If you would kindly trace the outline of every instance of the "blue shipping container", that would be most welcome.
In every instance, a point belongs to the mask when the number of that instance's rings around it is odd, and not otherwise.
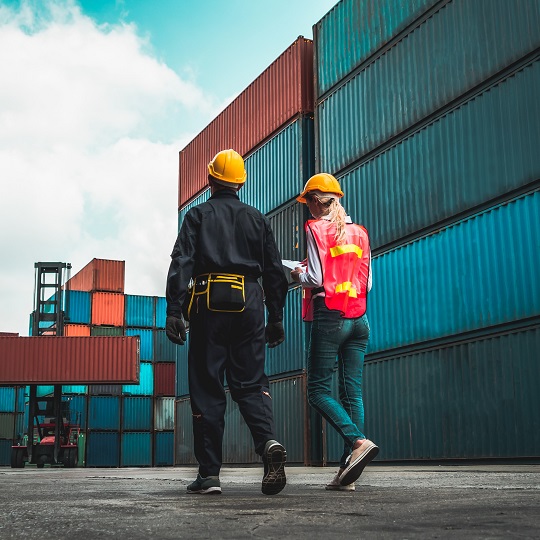
[[[371,334],[368,352],[372,353],[519,320],[540,315],[540,281],[537,276],[540,263],[540,190],[493,208],[415,241],[373,258],[373,288],[368,297],[368,316],[371,326]]]
[[[140,381],[138,385],[122,385],[122,391],[124,395],[146,395],[150,396],[153,395],[154,387],[154,381],[153,364],[146,362],[140,362]]]
[[[150,431],[152,428],[153,399],[149,397],[124,397],[123,400],[122,425],[122,430]]]
[[[172,466],[174,463],[174,431],[165,431],[161,432],[156,432],[154,436],[155,438],[155,443],[154,466]]]
[[[150,466],[152,465],[152,434],[149,432],[134,432],[130,433],[122,433],[122,449],[121,466],[129,466],[133,467]]]
[[[15,412],[16,408],[16,396],[17,392],[15,387],[0,387],[0,412]]]
[[[168,339],[166,335],[165,330],[155,330],[153,335],[154,349],[154,362],[172,362],[176,360],[177,345],[173,343]]]
[[[148,296],[131,295],[125,294],[125,324],[129,327],[154,327],[154,297]]]
[[[104,396],[89,396],[88,415],[88,428],[91,430],[120,430],[120,397]]]
[[[89,467],[118,467],[120,463],[120,434],[117,432],[99,432],[93,431],[87,433],[86,448],[86,465]]]
[[[166,320],[166,297],[157,297],[155,304],[155,326],[158,328],[165,328]]]
[[[140,361],[153,361],[153,332],[151,329],[133,328],[125,328],[125,336],[140,336]]]

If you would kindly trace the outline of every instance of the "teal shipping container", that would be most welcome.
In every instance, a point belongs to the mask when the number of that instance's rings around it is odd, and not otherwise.
[[[409,26],[426,14],[432,6],[443,5],[449,0],[341,0],[313,27],[315,55],[316,99],[318,99],[353,71],[390,42],[402,38],[401,34],[407,32]]]
[[[11,462],[11,448],[14,442],[10,439],[0,439],[0,466],[10,466]]]
[[[312,117],[302,115],[286,126],[277,134],[245,159],[245,166],[247,174],[247,179],[239,194],[240,199],[265,214],[286,203],[292,198],[298,195],[305,183],[313,173],[315,164],[314,153],[314,122]]]
[[[287,462],[292,463],[308,464],[309,460],[308,429],[305,374],[287,378],[272,380],[270,384],[270,391],[272,395],[277,438],[286,444],[287,452]],[[260,457],[255,453],[252,438],[248,428],[242,418],[238,407],[226,391],[227,405],[225,417],[225,427],[223,443],[223,463],[232,464],[262,463]],[[192,415],[189,399],[176,400],[175,451],[175,465],[186,465],[196,463],[193,451]]]
[[[144,395],[151,396],[154,391],[154,373],[153,364],[146,362],[140,362],[140,381],[138,385],[122,385],[122,391],[124,395]]]
[[[123,432],[121,436],[121,466],[135,467],[152,466],[152,434],[149,432],[135,432],[127,433]]]
[[[88,430],[114,430],[116,431],[120,429],[120,398],[112,396],[90,396],[88,404]]]
[[[155,302],[155,326],[158,328],[165,328],[166,320],[166,297],[156,297]]]
[[[153,361],[153,332],[151,329],[135,328],[125,328],[125,336],[140,336],[140,361]]]
[[[154,435],[154,466],[172,466],[174,463],[174,431],[165,431],[163,432],[156,432]]]
[[[15,412],[17,404],[17,391],[15,387],[0,387],[0,412]]]
[[[124,397],[122,407],[122,430],[143,431],[149,431],[152,429],[153,407],[153,399],[150,397]]]
[[[82,324],[89,325],[91,320],[91,296],[89,292],[79,291],[63,291],[64,307],[66,311],[65,322],[72,324]]]
[[[86,444],[86,467],[118,467],[120,463],[120,434],[117,432],[103,432],[93,431],[87,433]]]
[[[87,391],[88,387],[84,385],[65,385],[63,386],[62,387],[62,394],[65,395],[82,395],[87,393]]]
[[[126,293],[125,298],[125,325],[128,327],[141,327],[152,328],[155,323],[154,316],[155,308],[154,306],[155,300],[153,296],[130,295]]]
[[[177,345],[173,343],[168,339],[164,330],[154,330],[153,335],[154,352],[153,355],[154,362],[174,362],[176,359],[177,349]]]
[[[368,297],[368,315],[372,329],[367,352],[374,353],[534,317],[540,316],[540,282],[538,275],[540,262],[540,189],[459,222],[420,239],[373,258],[373,288]]]
[[[379,460],[399,460],[501,458],[528,458],[540,456],[540,394],[537,390],[540,384],[540,364],[537,359],[540,348],[540,327],[538,323],[528,328],[502,330],[478,339],[457,341],[441,347],[370,361],[368,355],[365,370],[365,434],[380,446]],[[332,428],[328,428],[328,461],[338,461],[342,450],[340,439]]]
[[[512,64],[535,52],[540,45],[540,32],[533,30],[540,28],[540,3],[536,0],[455,0],[447,3],[404,37],[385,51],[322,101],[316,109],[316,122],[318,126],[316,145],[320,170],[336,174],[420,122],[425,122],[430,115],[439,115],[441,109],[474,89]]]
[[[462,213],[474,212],[474,208],[526,186],[540,178],[540,99],[540,62],[538,59],[455,108],[339,178],[345,194],[342,203],[354,220],[363,224],[369,231],[373,250],[377,250],[415,234],[427,228],[440,228],[440,223]]]
[[[286,339],[281,345],[272,349],[266,348],[266,361],[265,368],[267,375],[274,376],[285,373],[305,370],[306,366],[306,357],[307,337],[306,333],[307,325],[302,319],[301,312],[302,288],[298,286],[289,290],[284,309],[283,327],[284,326]]]
[[[63,396],[63,401],[69,401],[69,412],[71,421],[77,423],[82,429],[86,429],[87,423],[87,413],[88,401],[87,396],[83,395],[72,395],[68,396]]]

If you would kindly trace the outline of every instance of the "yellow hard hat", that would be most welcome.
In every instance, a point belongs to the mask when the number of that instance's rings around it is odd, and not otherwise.
[[[340,198],[344,195],[336,178],[330,174],[326,173],[318,173],[310,178],[306,183],[302,192],[297,198],[297,202],[306,203],[305,197],[308,192],[315,191],[332,194]]]
[[[218,152],[208,165],[208,171],[211,176],[219,181],[237,186],[241,185],[245,182],[247,175],[242,156],[232,149],[229,149]]]

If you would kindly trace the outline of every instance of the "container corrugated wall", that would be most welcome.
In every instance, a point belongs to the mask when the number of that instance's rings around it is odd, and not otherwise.
[[[309,444],[307,440],[307,410],[305,380],[305,375],[292,377],[270,381],[270,391],[272,395],[277,438],[285,443],[287,450],[287,462],[292,463],[309,463]],[[241,417],[238,407],[227,392],[227,406],[225,418],[225,427],[223,443],[223,463],[261,463],[260,457],[254,452],[253,440],[246,424]],[[175,465],[182,465],[192,464],[196,462],[193,452],[192,416],[189,398],[176,401],[175,448]]]
[[[143,431],[149,431],[152,429],[153,409],[153,401],[151,397],[124,397],[122,405],[122,426],[123,430]]]
[[[154,362],[172,362],[176,360],[177,346],[168,339],[164,330],[155,330],[153,334],[153,338],[154,352],[153,356]]]
[[[395,44],[331,94],[317,106],[319,169],[326,172],[337,173],[360,158],[435,112],[534,50],[540,45],[540,33],[534,30],[540,27],[540,4],[535,0],[452,0]]]
[[[88,403],[88,430],[120,430],[120,410],[121,402],[119,397],[107,396],[90,396]]]
[[[153,339],[154,334],[151,329],[133,328],[125,328],[124,332],[126,336],[138,336],[140,340],[140,357],[141,361],[152,361],[154,352]]]
[[[445,114],[339,178],[345,193],[343,204],[350,214],[365,225],[370,233],[373,250],[389,244],[423,229],[522,187],[540,178],[540,154],[537,150],[540,139],[540,101],[540,61],[536,60]]]
[[[175,392],[175,376],[176,366],[175,362],[169,363],[162,362],[154,364],[154,395],[159,396],[174,396]]]
[[[63,335],[67,337],[72,336],[87,336],[87,337],[91,335],[91,329],[89,325],[75,324],[65,324],[64,327],[64,331]]]
[[[126,337],[19,337],[15,338],[3,337],[0,341],[0,382],[4,384],[23,384],[40,383],[44,384],[85,383],[108,381],[128,382],[137,380],[139,373],[139,339]]]
[[[528,194],[374,258],[373,263],[374,285],[368,297],[368,314],[372,328],[368,352],[376,352],[501,324],[540,315],[540,282],[538,275],[540,262],[540,190]]]
[[[243,156],[248,153],[296,115],[313,111],[313,42],[300,37],[279,57],[197,136],[179,153],[179,209],[207,186],[207,164],[214,155],[225,148],[233,148]]]
[[[124,395],[153,395],[154,389],[154,364],[147,362],[141,362],[140,367],[140,373],[139,384],[130,384],[122,386],[122,391]]]
[[[380,49],[403,32],[432,6],[445,3],[449,0],[341,0],[314,26],[316,93],[316,99],[320,97]]]
[[[94,259],[69,280],[66,282],[65,289],[84,291],[90,292],[93,291],[103,291],[124,293],[125,269],[125,261]]]
[[[154,297],[150,296],[133,295],[125,294],[125,326],[153,328],[154,324],[154,301],[155,303]]]
[[[157,431],[161,431],[174,430],[174,397],[156,397],[154,401],[154,429]]]
[[[122,293],[99,292],[94,292],[92,295],[92,306],[91,323],[94,325],[117,326],[124,326],[124,317],[125,297]]]
[[[121,466],[135,467],[152,466],[152,434],[149,432],[130,432],[121,434]]]
[[[167,432],[157,432],[154,436],[154,466],[172,466],[174,463],[174,431],[169,431]]]
[[[118,467],[120,463],[120,434],[115,432],[97,432],[93,431],[87,433],[86,442],[86,465],[89,467]]]

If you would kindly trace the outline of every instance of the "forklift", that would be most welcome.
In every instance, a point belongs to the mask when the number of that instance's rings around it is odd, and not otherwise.
[[[79,422],[72,419],[72,413],[69,409],[69,401],[62,401],[62,385],[54,385],[53,397],[37,397],[37,384],[31,384],[29,389],[27,434],[11,450],[11,468],[23,468],[27,462],[43,468],[45,464],[58,465],[62,464],[66,467],[76,467],[78,462],[78,445],[80,430]],[[35,299],[32,326],[32,336],[63,336],[65,314],[69,307],[63,306],[62,283],[63,270],[67,269],[69,279],[70,263],[35,263]]]

